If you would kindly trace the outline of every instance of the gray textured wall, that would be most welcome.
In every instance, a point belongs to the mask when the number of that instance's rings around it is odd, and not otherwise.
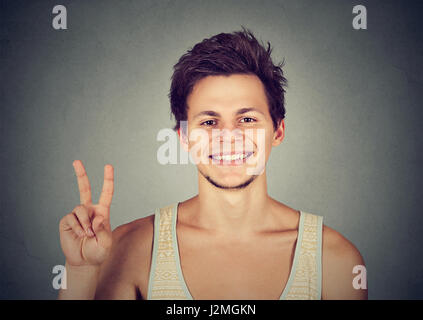
[[[217,33],[238,30],[243,24],[263,40],[272,42],[274,61],[286,60],[285,72],[289,81],[285,140],[272,154],[268,167],[269,192],[271,196],[295,208],[323,215],[325,224],[341,232],[359,248],[368,266],[369,299],[423,299],[423,286],[421,245],[423,238],[421,154],[422,48],[421,24],[418,19],[423,11],[421,2],[401,1],[135,1],[1,1],[0,57],[1,63],[0,176],[1,180],[0,227],[0,299],[55,299],[57,293],[52,287],[52,266],[65,263],[59,242],[58,221],[78,203],[79,197],[72,165],[74,159],[84,160],[96,200],[100,194],[104,164],[111,163],[115,168],[115,195],[111,210],[113,227],[152,213],[154,208],[195,195],[197,191],[197,177],[194,165],[160,165],[156,159],[157,148],[163,143],[155,140],[159,129],[173,126],[167,95],[173,65],[186,50],[203,39]],[[352,28],[352,6],[363,3],[368,9],[368,30],[357,31]],[[52,7],[57,4],[65,4],[68,11],[68,30],[59,31],[52,29]]]

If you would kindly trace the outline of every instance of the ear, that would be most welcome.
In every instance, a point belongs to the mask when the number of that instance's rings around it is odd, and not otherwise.
[[[281,143],[284,138],[284,137],[285,128],[284,119],[282,119],[279,124],[277,128],[274,132],[272,143],[272,146],[277,146]]]
[[[186,152],[189,152],[188,141],[188,137],[186,135],[181,132],[181,128],[179,128],[177,132],[178,132],[179,140],[183,148]]]

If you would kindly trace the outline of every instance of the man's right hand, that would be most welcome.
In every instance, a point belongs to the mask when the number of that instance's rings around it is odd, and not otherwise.
[[[71,266],[100,266],[106,259],[110,253],[112,242],[112,233],[110,223],[110,207],[114,190],[114,171],[113,166],[107,164],[104,168],[104,180],[103,187],[98,204],[93,204],[92,200],[90,183],[84,167],[81,161],[75,160],[73,164],[77,178],[80,196],[80,205],[76,206],[71,212],[62,218],[59,225],[61,246],[66,259],[66,263]]]

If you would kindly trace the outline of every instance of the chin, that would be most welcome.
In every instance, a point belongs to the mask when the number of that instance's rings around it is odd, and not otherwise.
[[[215,174],[208,172],[201,171],[199,167],[200,174],[210,183],[216,187],[222,189],[242,189],[248,186],[254,181],[257,176],[253,175],[248,175],[245,171],[241,173],[241,172],[235,173],[237,172],[227,172],[226,174],[218,173],[220,174]]]
[[[256,176],[250,176],[250,178],[238,181],[235,181],[231,180],[230,182],[226,183],[221,183],[217,182],[213,183],[215,181],[209,180],[209,181],[217,187],[223,189],[231,189],[235,190],[236,189],[238,190],[243,189],[249,186],[255,180]]]

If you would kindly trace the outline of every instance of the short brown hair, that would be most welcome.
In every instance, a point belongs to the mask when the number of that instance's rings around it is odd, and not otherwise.
[[[214,75],[249,74],[254,74],[261,80],[264,86],[269,107],[269,112],[272,118],[275,131],[285,116],[285,89],[287,82],[282,69],[284,62],[274,65],[271,58],[271,45],[267,41],[267,50],[255,37],[251,31],[242,26],[243,30],[231,33],[221,33],[204,40],[185,53],[174,66],[174,72],[171,79],[171,86],[169,94],[171,109],[176,121],[175,130],[180,129],[180,121],[187,120],[187,108],[186,101],[196,82],[207,76]]]

